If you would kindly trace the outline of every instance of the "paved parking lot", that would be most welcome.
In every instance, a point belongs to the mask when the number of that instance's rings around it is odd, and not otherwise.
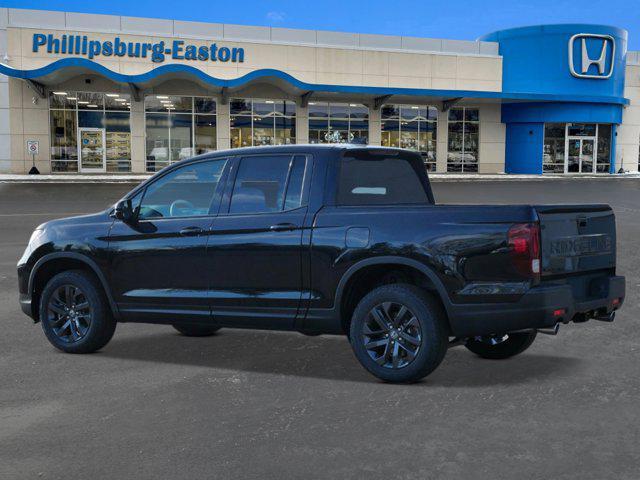
[[[605,202],[614,205],[618,221],[619,272],[627,277],[627,302],[613,324],[593,322],[561,328],[558,337],[539,336],[533,347],[521,356],[500,363],[478,359],[463,348],[451,349],[440,368],[419,385],[383,385],[360,368],[344,338],[328,336],[308,337],[293,333],[226,330],[211,338],[185,338],[166,326],[120,324],[111,343],[100,353],[82,356],[60,354],[47,343],[40,329],[20,312],[17,301],[15,264],[35,226],[49,219],[103,209],[131,187],[127,185],[0,184],[0,478],[92,478],[236,478],[240,479],[345,478],[445,478],[635,479],[640,476],[640,330],[638,321],[640,274],[640,180],[603,180],[438,183],[433,186],[438,201],[450,203],[502,203]]]

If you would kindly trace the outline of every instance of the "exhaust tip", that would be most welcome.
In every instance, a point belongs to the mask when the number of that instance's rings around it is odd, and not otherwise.
[[[558,332],[560,327],[560,323],[556,323],[553,327],[549,328],[543,328],[537,329],[537,332],[542,334],[549,335],[557,335]]]
[[[614,311],[613,311],[608,314],[600,316],[594,317],[595,320],[607,322],[612,322],[614,321],[616,312]]]

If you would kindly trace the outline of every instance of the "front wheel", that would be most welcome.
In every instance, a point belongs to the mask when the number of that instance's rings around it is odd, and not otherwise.
[[[214,335],[221,327],[206,326],[202,325],[178,324],[172,324],[173,328],[175,329],[183,335],[189,337],[204,337]]]
[[[476,337],[469,339],[465,345],[465,347],[482,358],[491,359],[505,359],[520,354],[530,347],[538,334],[535,330],[530,332],[520,332],[500,335],[481,337]]]
[[[448,338],[445,314],[442,308],[433,296],[412,285],[404,284],[392,284],[379,287],[367,294],[357,306],[354,312],[350,328],[350,341],[355,354],[360,362],[370,373],[384,381],[396,383],[409,383],[418,381],[429,374],[441,363],[447,350]]]
[[[44,333],[51,344],[62,351],[69,353],[90,353],[98,350],[105,346],[113,336],[116,326],[116,322],[111,313],[108,303],[101,286],[96,278],[87,272],[77,270],[59,273],[48,282],[41,295],[39,315]]]

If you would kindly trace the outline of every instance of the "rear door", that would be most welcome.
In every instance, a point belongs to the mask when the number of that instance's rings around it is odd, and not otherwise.
[[[616,234],[614,213],[608,205],[563,205],[558,206],[535,206],[540,220],[542,252],[542,276],[575,274],[607,269],[614,269],[616,264]]]
[[[207,268],[210,274],[211,309],[214,321],[220,325],[291,329],[296,318],[302,293],[302,265],[305,248],[302,244],[303,225],[307,211],[307,204],[312,158],[305,155],[281,154],[248,155],[235,160],[219,215],[214,222],[209,240],[207,256]]]

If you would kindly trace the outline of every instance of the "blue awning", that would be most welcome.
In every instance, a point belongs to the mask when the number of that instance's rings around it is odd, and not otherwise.
[[[494,99],[503,103],[520,102],[565,102],[600,103],[623,105],[629,104],[629,100],[621,97],[577,95],[566,95],[531,93],[496,92],[492,91],[428,89],[348,85],[314,84],[300,81],[288,73],[273,69],[260,69],[234,79],[219,79],[191,66],[182,64],[169,64],[160,66],[142,74],[128,75],[115,72],[96,62],[81,58],[66,58],[54,62],[43,67],[31,70],[22,70],[0,63],[0,73],[11,77],[29,80],[44,84],[56,84],[83,74],[96,74],[121,84],[133,84],[140,88],[147,88],[172,79],[186,79],[212,87],[226,88],[231,91],[257,83],[271,83],[295,94],[302,94],[308,92],[332,94],[352,94],[370,97],[380,97],[388,95],[404,97],[427,97],[432,100],[443,100],[455,98]]]

